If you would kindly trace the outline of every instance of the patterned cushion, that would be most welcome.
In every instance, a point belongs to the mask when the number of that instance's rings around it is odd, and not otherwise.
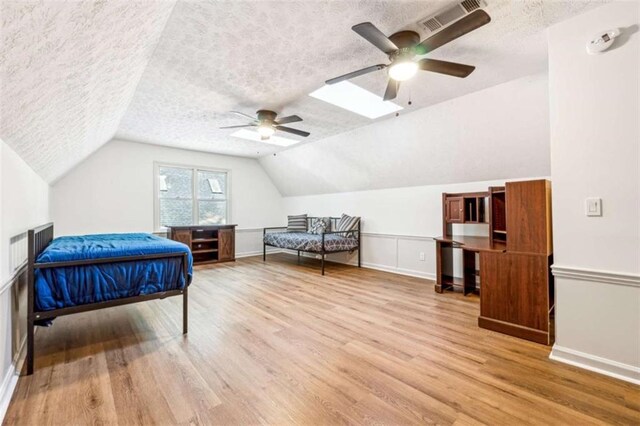
[[[264,235],[264,244],[287,249],[321,253],[322,251],[322,235],[297,232],[273,232]],[[337,234],[327,234],[325,237],[324,248],[325,252],[344,251],[349,251],[358,248],[358,239],[354,237],[347,237]]]
[[[359,227],[360,217],[353,217],[343,214],[338,222],[336,231],[350,231],[355,230]]]
[[[330,218],[326,217],[320,218],[314,218],[311,220],[311,224],[310,228],[308,232],[314,234],[322,234],[329,231],[331,222]]]
[[[288,222],[287,231],[292,232],[303,232],[307,231],[307,213],[302,215],[298,215],[288,216]]]

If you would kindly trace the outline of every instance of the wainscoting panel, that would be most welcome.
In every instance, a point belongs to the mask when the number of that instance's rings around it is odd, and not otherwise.
[[[243,229],[236,229],[236,258],[239,258],[257,255],[262,255],[263,251],[263,228],[247,228]],[[270,253],[279,252],[282,250],[272,247],[267,247],[267,252]]]
[[[8,331],[2,338],[0,345],[5,362],[0,372],[0,423],[7,408],[18,380],[17,368],[20,364],[19,360],[23,359],[26,337],[27,295],[27,270],[26,266],[27,248],[26,232],[11,238],[8,252],[10,269],[10,274],[6,281],[0,283],[0,327]]]
[[[556,342],[550,355],[551,359],[583,368],[640,385],[640,275],[607,271],[601,271],[569,266],[554,265],[552,269],[555,280],[556,302]]]
[[[411,276],[435,280],[435,244],[431,237],[412,236],[375,233],[362,233],[362,252],[361,263],[363,267]],[[352,253],[339,253],[327,255],[327,259],[331,261],[353,265],[357,265],[357,252]],[[420,253],[424,253],[425,261],[420,261]],[[319,255],[304,254],[309,257],[319,257]]]
[[[434,279],[436,266],[435,257],[435,242],[431,240],[427,240],[420,238],[398,237],[398,253],[397,257],[398,261],[397,267],[399,271],[411,275],[422,276],[427,278]]]

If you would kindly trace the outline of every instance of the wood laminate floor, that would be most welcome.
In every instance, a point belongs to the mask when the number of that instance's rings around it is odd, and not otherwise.
[[[51,328],[39,330],[36,336],[36,374],[20,378],[4,424],[222,424],[226,425],[265,424],[493,424],[640,424],[640,387],[548,360],[550,348],[477,328],[478,298],[451,294],[436,294],[430,281],[330,263],[326,276],[320,276],[317,261],[305,258],[299,266],[294,255],[270,255],[266,265],[258,257],[196,270],[194,282],[190,289],[190,331],[187,338],[181,335],[181,298],[175,298],[58,318]]]

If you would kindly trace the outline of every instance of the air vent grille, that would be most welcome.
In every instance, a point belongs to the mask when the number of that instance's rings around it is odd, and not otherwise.
[[[480,2],[477,0],[465,0],[460,3],[460,4],[466,11],[468,13],[480,8],[481,6]]]
[[[463,0],[463,1],[451,7],[421,20],[418,23],[422,28],[432,33],[437,31],[451,23],[458,20],[464,16],[486,5],[486,3],[482,0]]]
[[[442,27],[442,25],[434,18],[432,18],[427,20],[422,23],[425,27],[432,31],[436,31],[438,29]]]
[[[445,26],[452,22],[457,20],[465,15],[466,15],[466,11],[459,5],[455,6],[440,13],[435,17],[442,26]]]

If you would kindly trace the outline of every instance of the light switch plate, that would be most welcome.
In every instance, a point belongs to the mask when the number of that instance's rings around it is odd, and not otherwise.
[[[602,202],[601,198],[590,197],[585,200],[585,212],[586,216],[593,216],[597,217],[602,216]]]

